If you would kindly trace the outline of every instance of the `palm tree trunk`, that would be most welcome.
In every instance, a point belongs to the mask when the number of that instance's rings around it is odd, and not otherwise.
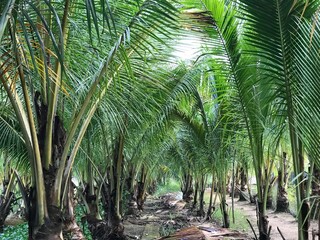
[[[115,145],[114,157],[113,161],[113,165],[110,169],[109,179],[111,184],[109,184],[107,196],[108,203],[107,210],[107,219],[108,232],[107,236],[103,239],[118,240],[127,239],[124,235],[124,227],[122,223],[122,219],[120,211],[121,191],[122,187],[121,186],[121,178],[123,170],[123,161],[124,139],[124,134],[120,133]]]
[[[124,227],[121,220],[121,216],[119,211],[120,210],[115,207],[120,203],[117,203],[117,202],[119,198],[117,193],[114,188],[110,193],[111,188],[110,190],[109,188],[108,199],[109,204],[107,214],[107,221],[108,231],[106,236],[102,239],[113,240],[118,240],[127,239],[124,235]],[[117,178],[116,175],[115,178]]]
[[[181,189],[183,196],[183,200],[187,202],[190,202],[192,194],[193,194],[192,179],[192,175],[188,172],[189,173],[184,173],[182,181],[182,185]]]
[[[115,207],[119,205],[116,202],[119,197],[117,197],[116,188],[117,174],[114,166],[110,166],[108,169],[108,184],[106,181],[103,185],[102,192],[103,205],[105,213],[105,220],[99,220],[95,218],[87,217],[89,228],[91,232],[92,238],[95,240],[103,239],[108,240],[123,240],[127,239],[124,234],[124,227],[122,223],[122,219],[118,209]]]
[[[199,183],[197,179],[195,182],[195,183],[194,199],[193,200],[192,209],[195,209],[197,204],[198,195]]]
[[[54,199],[56,198],[57,192],[54,187],[56,179],[57,172],[65,145],[66,133],[64,129],[63,123],[58,116],[55,116],[53,125],[51,161],[48,168],[44,162],[45,145],[47,122],[47,107],[42,100],[39,92],[36,92],[34,100],[38,125],[39,126],[37,135],[39,144],[40,155],[42,160],[42,169],[44,181],[44,193],[39,193],[41,189],[31,188],[29,196],[29,216],[28,220],[29,224],[29,239],[62,239],[62,232],[64,227],[69,228],[71,222],[75,231],[80,232],[74,220],[73,207],[72,200],[73,202],[73,197],[66,196],[66,199],[72,202],[66,202],[67,218],[61,217],[64,215],[61,210],[61,206],[56,205]],[[39,225],[39,220],[37,216],[38,208],[38,194],[45,196],[45,201],[47,208],[46,218],[43,224]],[[63,178],[62,182],[68,186],[71,183],[65,182],[68,180]],[[65,224],[63,219],[68,219]],[[63,196],[59,196],[60,199]]]
[[[60,207],[53,204],[52,200],[56,193],[54,186],[57,171],[64,147],[66,135],[62,122],[58,116],[55,116],[53,129],[52,150],[52,162],[48,168],[43,167],[42,171],[44,180],[44,193],[39,193],[40,189],[36,189],[32,188],[30,191],[29,200],[29,209],[30,211],[28,220],[30,229],[29,234],[29,239],[62,239],[62,213]],[[43,160],[46,136],[47,110],[47,106],[40,100],[40,93],[37,92],[35,96],[35,105],[39,129],[38,130],[39,147],[41,157]],[[39,221],[36,216],[38,211],[38,195],[41,194],[45,195],[45,200],[47,207],[47,218],[41,226],[38,225]]]
[[[223,227],[225,228],[229,228],[230,226],[230,220],[229,215],[227,209],[226,200],[226,196],[225,194],[221,194],[221,201],[220,205],[223,218]]]
[[[312,174],[313,176],[311,186],[311,196],[315,197],[314,198],[312,201],[311,206],[312,206],[311,213],[312,213],[311,215],[313,219],[316,219],[320,212],[319,203],[317,196],[320,196],[320,171],[319,167],[314,164],[313,172]]]
[[[122,219],[120,211],[120,203],[122,196],[122,184],[121,180],[123,169],[123,161],[124,139],[124,135],[125,134],[121,133],[116,141],[115,145],[113,158],[112,165],[108,168],[107,173],[108,182],[105,183],[103,189],[105,216],[105,221],[96,221],[92,222],[90,228],[92,235],[94,239],[119,240],[127,239],[124,234],[124,227],[122,223]]]
[[[4,176],[2,184],[3,185],[3,189],[2,193],[0,197],[0,232],[3,232],[4,223],[6,218],[9,214],[15,199],[15,195],[13,191],[14,190],[14,186],[15,176],[13,171],[9,165],[9,163],[8,165],[9,159],[6,153],[4,155]]]
[[[90,134],[90,129],[88,129],[87,134],[88,139],[87,144],[87,154],[88,156],[86,164],[87,164],[87,168],[85,168],[86,174],[83,174],[88,178],[86,179],[87,183],[84,193],[85,195],[85,199],[88,205],[89,211],[87,214],[87,219],[91,219],[89,220],[92,221],[96,222],[100,217],[98,207],[98,202],[96,188],[95,190],[94,184],[95,180],[94,179],[93,165],[91,161],[92,155],[92,153],[91,144],[89,140]]]
[[[127,174],[126,181],[126,191],[130,192],[129,193],[129,196],[130,200],[134,200],[136,199],[135,194],[135,188],[134,184],[135,180],[134,178],[135,174],[135,168],[132,163],[129,163],[128,165],[128,169],[129,169]]]
[[[199,199],[199,210],[197,214],[199,216],[203,217],[205,216],[204,205],[204,198],[206,183],[207,182],[206,179],[207,179],[205,175],[202,175],[201,178],[200,182]]]
[[[226,198],[227,194],[227,186],[226,182],[230,182],[227,179],[226,171],[220,176],[223,176],[219,183],[219,191],[221,199],[220,207],[223,218],[223,227],[225,228],[229,228],[230,226],[230,220],[227,208]]]
[[[127,175],[125,183],[125,188],[126,190],[129,194],[128,200],[129,204],[127,214],[131,215],[135,214],[135,213],[137,209],[137,204],[136,202],[137,200],[135,188],[137,186],[133,183],[135,183],[135,168],[132,163],[129,163],[128,170],[129,168]]]
[[[280,165],[278,169],[278,187],[277,198],[276,211],[279,212],[286,212],[288,211],[289,203],[287,196],[286,188],[287,170],[287,153],[285,152],[284,151],[281,159],[280,164]]]
[[[91,220],[91,222],[95,222],[99,220],[100,219],[99,215],[98,206],[98,200],[96,194],[90,194],[89,183],[86,188],[84,193],[85,197],[85,201],[87,202],[88,207],[88,211],[89,211],[86,216],[86,217],[88,221],[88,225]]]
[[[299,180],[299,186],[296,187],[301,189],[300,190],[300,194],[302,202],[301,205],[301,217],[302,223],[300,223],[302,228],[302,230],[303,240],[308,240],[309,236],[308,237],[308,233],[310,222],[309,215],[310,207],[308,199],[306,199],[308,188],[304,182],[303,183],[304,174],[303,174],[298,178]],[[303,148],[301,140],[299,140],[298,143],[298,150],[299,164],[302,174],[304,171],[304,165]]]
[[[259,168],[256,170],[258,170],[256,174],[257,178],[257,192],[256,207],[257,223],[259,231],[259,239],[262,240],[270,240],[269,223],[267,215],[266,207],[269,189],[269,183],[267,177],[263,174],[267,175],[267,171],[264,169]]]
[[[9,190],[5,187],[4,186],[4,190],[0,197],[0,233],[3,232],[4,224],[5,220],[9,214],[12,208],[12,206],[15,200],[15,194],[11,191],[6,191]],[[5,183],[3,183],[3,185],[8,185]]]
[[[272,209],[273,204],[272,193],[272,184],[268,189],[267,195],[266,208],[268,209]]]
[[[146,172],[144,166],[142,166],[141,173],[140,181],[136,184],[138,185],[137,188],[137,206],[138,210],[143,210],[143,206],[145,201],[145,193],[146,185],[145,187],[146,181]]]
[[[243,166],[242,168],[241,166],[240,171],[240,190],[239,201],[247,201],[245,197],[244,196],[245,191],[246,193],[247,188],[247,184],[248,184],[246,172]]]
[[[250,203],[255,203],[255,201],[256,195],[252,195],[251,187],[248,185],[248,189],[249,199]]]
[[[269,227],[269,222],[267,218],[266,211],[266,207],[265,207],[263,202],[258,201],[257,204],[257,214],[258,220],[259,236],[259,240],[270,240]]]
[[[212,203],[213,205],[213,201],[214,185],[214,174],[212,174],[212,181],[210,193],[209,205],[207,211],[207,215],[206,220],[212,219],[211,218],[213,208]]]
[[[231,182],[231,186],[230,197],[237,198],[239,198],[241,194],[239,190],[239,182],[241,181],[240,174],[240,168],[238,167],[237,166],[236,170],[234,166],[233,167]],[[234,165],[234,163],[232,164]]]
[[[75,219],[74,210],[74,185],[71,180],[71,176],[68,181],[68,190],[67,195],[64,200],[64,216],[63,233],[66,238],[67,239],[71,238],[72,239],[82,240],[86,239],[82,232],[81,228],[80,228]]]

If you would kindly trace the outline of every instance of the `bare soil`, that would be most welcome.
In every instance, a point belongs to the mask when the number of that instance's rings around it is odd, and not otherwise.
[[[131,239],[136,239],[149,240],[153,239],[164,240],[197,240],[206,239],[210,240],[225,239],[254,239],[254,233],[250,230],[246,233],[228,229],[221,228],[215,221],[205,222],[199,217],[195,217],[195,211],[190,211],[188,206],[182,200],[178,200],[176,194],[168,194],[161,198],[148,198],[146,202],[144,211],[128,216],[124,222],[126,235]],[[298,239],[298,227],[295,219],[290,213],[279,213],[269,210],[268,215],[269,224],[272,226],[271,233],[271,239],[279,240],[283,239],[277,229],[279,228],[285,240],[294,240]],[[235,208],[242,213],[250,222],[258,235],[256,220],[256,214],[255,205],[245,202],[240,202],[235,199],[234,204]],[[312,229],[318,229],[317,223],[312,222],[310,228],[310,239],[313,239],[311,235]],[[231,206],[231,197],[228,201],[229,208]]]
[[[223,239],[251,239],[251,237],[247,234],[228,229],[223,229],[213,222],[204,222],[201,217],[196,217],[193,211],[190,211],[185,202],[181,200],[177,200],[176,194],[168,194],[160,199],[148,198],[146,202],[144,211],[127,217],[124,222],[125,228],[125,234],[131,239],[136,239],[149,240],[153,239],[180,240],[195,240],[208,239],[212,240]]]
[[[298,225],[296,219],[289,213],[282,213],[276,212],[272,210],[268,210],[268,215],[269,225],[272,227],[271,232],[271,239],[282,239],[282,238],[277,228],[279,228],[283,236],[287,240],[298,240]],[[239,210],[244,214],[254,227],[256,233],[259,234],[256,226],[256,209],[255,205],[247,202],[242,202],[234,200],[235,208]],[[309,239],[312,239],[312,229],[317,230],[318,228],[316,221],[311,221],[309,229]],[[229,206],[231,206],[231,198],[228,199]],[[253,234],[251,231],[250,235],[253,236]],[[320,239],[319,237],[315,239]]]

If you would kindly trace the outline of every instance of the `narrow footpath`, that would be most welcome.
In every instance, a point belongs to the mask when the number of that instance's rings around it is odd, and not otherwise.
[[[251,239],[249,235],[236,231],[219,227],[216,223],[210,222],[203,222],[201,218],[196,217],[185,207],[186,203],[181,200],[177,200],[174,194],[168,194],[161,198],[163,199],[148,198],[145,204],[144,211],[135,215],[130,215],[124,220],[125,232],[127,236],[131,239],[152,240],[156,239],[177,240],[202,240],[206,239],[210,240],[227,239],[238,239],[240,240]]]
[[[221,228],[217,223],[211,222],[204,222],[201,218],[197,217],[186,207],[186,203],[181,200],[177,200],[176,194],[167,194],[160,199],[151,197],[146,200],[144,211],[127,216],[124,222],[126,235],[131,239],[152,240],[182,240],[200,240],[205,239],[209,240],[228,239],[236,239],[241,240],[250,239],[254,239],[254,235],[248,224],[246,233],[228,229]],[[269,224],[272,226],[271,235],[271,240],[283,240],[277,228],[279,228],[285,240],[298,240],[298,235],[297,222],[291,214],[287,213],[279,213],[269,210],[268,215]],[[235,200],[235,209],[251,222],[257,234],[256,213],[255,206],[247,202],[240,202]],[[312,239],[311,233],[312,229],[317,229],[316,223],[312,221],[310,228],[310,239]],[[228,204],[231,208],[231,198],[228,198]]]
[[[276,212],[272,210],[268,210],[268,220],[271,227],[271,239],[279,240],[283,239],[279,232],[279,229],[282,234],[285,240],[298,240],[298,224],[295,218],[289,213],[282,213]],[[244,202],[235,200],[234,202],[235,206],[235,209],[239,210],[251,223],[256,233],[258,234],[258,231],[256,221],[256,208],[254,204],[251,204],[245,201]],[[318,230],[317,221],[311,221],[309,229],[309,239],[313,239],[312,236],[312,230]],[[231,207],[231,198],[229,198],[227,202]],[[253,236],[252,230],[249,234]]]

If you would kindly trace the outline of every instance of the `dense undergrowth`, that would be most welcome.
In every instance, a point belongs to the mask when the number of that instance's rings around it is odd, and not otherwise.
[[[25,223],[14,226],[5,226],[3,233],[0,233],[0,240],[24,240],[28,239],[28,225],[25,221]],[[84,216],[84,211],[82,206],[78,205],[76,208],[76,218],[77,222],[83,231],[84,235],[85,235],[87,240],[92,240],[91,234],[88,228],[87,223],[82,223],[81,221],[81,217]],[[68,240],[67,235],[65,239],[66,240]]]
[[[7,240],[24,240],[28,239],[28,224],[26,223],[24,223],[19,225],[13,226],[6,226],[3,233],[0,233],[0,239]]]

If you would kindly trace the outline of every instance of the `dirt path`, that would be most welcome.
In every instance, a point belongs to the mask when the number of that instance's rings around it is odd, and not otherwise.
[[[172,240],[184,239],[187,240],[197,240],[206,239],[210,240],[227,239],[250,239],[248,235],[239,232],[221,228],[214,223],[207,222],[203,222],[201,218],[195,217],[189,209],[185,207],[186,203],[182,201],[177,200],[174,195],[169,195],[161,199],[148,198],[146,202],[144,211],[135,215],[127,216],[124,222],[125,230],[125,234],[131,239],[154,240],[165,236],[172,235],[172,237],[165,239]],[[178,231],[177,236],[173,236],[173,234]]]
[[[286,240],[291,240],[298,239],[298,227],[296,222],[292,215],[288,213],[275,213],[272,211],[268,211],[268,218],[270,226],[272,226],[271,233],[271,239],[282,239],[280,234],[277,229],[278,226],[280,230],[284,236]],[[244,202],[235,201],[235,208],[241,211],[245,216],[250,221],[253,226],[255,230],[256,234],[258,234],[258,232],[256,220],[256,212],[255,205]],[[231,206],[231,199],[228,200],[230,201],[228,201],[230,205],[228,206]],[[250,235],[254,235],[251,232]]]
[[[283,239],[277,229],[278,226],[283,235],[286,240],[298,240],[298,225],[296,220],[291,214],[287,213],[276,213],[272,210],[268,210],[268,218],[270,226],[272,226],[271,235],[271,239],[278,240]],[[256,225],[256,210],[255,205],[247,202],[240,202],[235,200],[234,204],[236,209],[240,210],[249,220],[254,227],[254,228],[258,235],[258,231]],[[312,221],[310,225],[309,235],[309,239],[312,239],[311,233],[313,229],[317,229],[317,225],[315,221]],[[228,201],[229,206],[231,206],[231,198],[229,198]],[[250,235],[253,236],[252,232]]]
[[[159,239],[164,236],[170,235],[178,231],[179,236],[165,239],[171,240],[182,239],[195,240],[206,239],[210,240],[225,239],[253,239],[254,236],[248,224],[248,233],[244,234],[239,232],[221,228],[216,223],[208,222],[203,222],[201,218],[195,217],[193,213],[185,206],[185,202],[177,200],[174,194],[165,196],[163,199],[148,198],[146,202],[144,211],[127,217],[124,222],[125,228],[125,233],[132,239],[150,240]],[[279,213],[269,210],[268,215],[269,224],[272,226],[271,235],[271,240],[281,240],[282,238],[277,229],[278,226],[286,240],[294,240],[298,239],[298,229],[297,222],[291,214],[287,213]],[[244,202],[240,202],[235,200],[235,209],[251,222],[257,234],[256,214],[255,205]],[[317,229],[316,223],[312,222],[310,228],[310,239],[312,239],[311,234],[312,229]],[[231,208],[231,198],[228,198],[228,204]],[[184,237],[180,236],[184,234]]]

